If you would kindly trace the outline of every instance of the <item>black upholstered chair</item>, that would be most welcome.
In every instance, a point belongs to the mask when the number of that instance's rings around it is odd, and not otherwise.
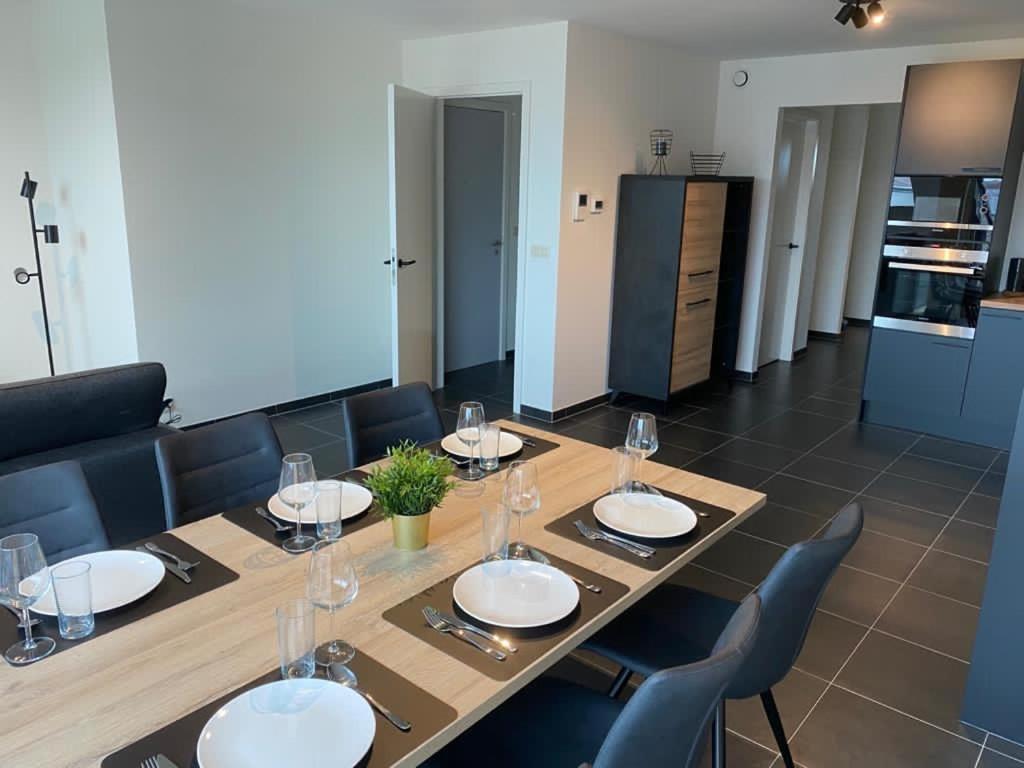
[[[262,413],[251,413],[162,438],[155,443],[156,460],[162,486],[167,528],[172,528],[248,504],[264,503],[277,491],[282,457],[281,447],[269,419]]]
[[[756,643],[726,691],[726,699],[740,699],[759,695],[787,768],[794,766],[781,719],[771,689],[785,677],[798,657],[819,600],[838,565],[857,540],[863,525],[863,515],[859,504],[853,503],[844,508],[821,537],[792,545],[756,590],[762,601],[761,620]],[[609,695],[616,696],[634,670],[648,676],[665,669],[706,657],[721,628],[729,622],[738,605],[734,602],[682,586],[664,584],[585,644],[586,648],[609,658],[624,667]],[[725,766],[724,744],[725,710],[724,701],[715,722],[718,743],[713,764],[716,768]]]
[[[388,448],[405,439],[422,444],[438,440],[444,436],[444,428],[429,386],[421,381],[396,387],[374,391],[346,398],[342,404],[349,462],[352,468],[379,459],[385,455]]]
[[[695,768],[702,758],[708,727],[726,688],[754,643],[759,630],[760,598],[752,593],[733,615],[708,656],[692,664],[658,672],[645,681],[626,704],[591,689],[551,677],[543,677],[519,693],[428,762],[428,766],[486,765],[490,768],[552,767],[571,768],[592,762],[594,768]]]
[[[84,474],[77,461],[64,461],[0,476],[0,538],[17,533],[36,533],[48,562],[53,564],[70,557],[108,549],[109,542]]]

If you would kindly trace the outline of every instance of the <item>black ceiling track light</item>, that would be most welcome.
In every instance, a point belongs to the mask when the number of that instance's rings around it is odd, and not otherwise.
[[[852,21],[855,28],[860,29],[864,27],[870,22],[877,25],[882,23],[886,17],[886,13],[879,0],[873,0],[868,3],[864,0],[838,0],[843,4],[834,19],[844,26]],[[867,11],[861,6],[867,4]]]

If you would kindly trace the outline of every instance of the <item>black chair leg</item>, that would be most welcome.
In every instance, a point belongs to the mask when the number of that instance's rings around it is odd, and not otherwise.
[[[711,741],[712,751],[712,768],[726,768],[726,735],[725,712],[725,702],[723,699],[719,704],[714,717],[712,728],[712,737]]]
[[[609,698],[616,699],[624,688],[628,683],[633,673],[630,669],[623,666],[616,676],[607,694]]]
[[[771,690],[769,689],[760,694],[763,706],[786,768],[795,768],[794,763],[788,744],[782,721]]]

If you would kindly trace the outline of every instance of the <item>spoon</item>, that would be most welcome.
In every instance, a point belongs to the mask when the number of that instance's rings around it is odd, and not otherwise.
[[[358,687],[358,679],[354,672],[347,666],[339,663],[333,663],[328,666],[329,677],[336,682],[357,692],[395,727],[404,732],[412,730],[412,724],[394,713],[375,699],[371,694]]]

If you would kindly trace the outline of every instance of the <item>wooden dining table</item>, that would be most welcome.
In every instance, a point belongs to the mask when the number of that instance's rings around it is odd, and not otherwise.
[[[304,596],[308,556],[290,554],[217,515],[173,530],[174,535],[241,574],[236,581],[103,635],[23,669],[0,665],[0,762],[2,768],[97,767],[105,756],[266,673],[279,663],[274,609],[291,598]],[[498,682],[389,623],[381,616],[387,609],[480,560],[480,506],[500,500],[502,475],[486,479],[483,494],[470,498],[452,492],[432,515],[429,547],[417,552],[393,548],[391,526],[385,521],[345,535],[355,555],[360,585],[357,599],[335,617],[336,633],[386,666],[457,710],[457,719],[394,765],[415,766],[443,747],[700,554],[766,502],[763,494],[648,460],[644,480],[658,487],[729,510],[735,516],[660,570],[652,571],[543,529],[546,524],[608,491],[612,460],[609,449],[517,424],[502,422],[508,428],[560,444],[537,459],[543,506],[522,523],[526,542],[626,585],[629,593],[574,631],[513,679]]]

